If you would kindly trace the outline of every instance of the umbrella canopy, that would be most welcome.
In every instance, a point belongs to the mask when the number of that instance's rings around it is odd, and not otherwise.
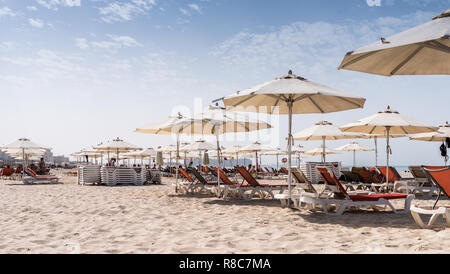
[[[150,124],[140,128],[136,128],[135,132],[152,134],[156,134],[169,135],[176,134],[178,130],[181,127],[177,123],[184,118],[180,113],[177,116],[173,117],[169,117],[168,119],[161,122]]]
[[[44,150],[34,149],[27,149],[23,150],[19,149],[9,149],[11,150],[6,150],[5,153],[13,157],[22,157],[24,153],[25,155],[25,156],[29,157],[36,156],[44,156],[46,152]]]
[[[33,142],[29,139],[25,138],[21,138],[7,145],[1,147],[1,148],[6,149],[21,149],[19,150],[26,149],[48,149],[48,148]]]
[[[275,148],[259,143],[260,142],[256,142],[249,145],[242,147],[239,151],[242,153],[255,153],[256,165],[257,170],[259,167],[258,156],[258,152],[262,152],[273,151],[274,149]]]
[[[377,42],[347,53],[338,69],[345,69],[388,76],[397,75],[416,75],[439,74],[450,74],[450,9],[433,19],[433,20],[424,24],[386,38],[382,38]]]
[[[375,149],[368,148],[363,146],[356,142],[352,142],[350,143],[345,145],[337,148],[334,150],[339,151],[349,151],[353,152],[353,166],[356,166],[356,151],[372,151]]]
[[[348,132],[356,132],[372,134],[384,134],[387,138],[386,147],[387,157],[386,166],[389,167],[389,156],[392,152],[389,143],[391,133],[392,134],[409,134],[429,132],[433,132],[438,129],[435,127],[429,126],[424,123],[400,114],[398,111],[391,110],[389,105],[385,111],[381,111],[376,114],[358,121],[341,127],[341,130]],[[389,170],[387,167],[386,182],[388,184],[388,176]]]
[[[396,111],[391,109],[390,109],[389,105],[385,111],[381,111],[376,114],[349,124],[340,127],[341,130],[345,132],[355,132],[371,134],[381,134],[386,136],[386,129],[389,128],[389,137],[393,134],[412,134],[428,132],[434,132],[439,129],[436,127],[430,126],[424,123],[408,117],[403,115]]]
[[[25,150],[43,150],[50,149],[38,144],[37,144],[26,138],[21,138],[14,142],[4,146],[0,148],[6,149],[21,150],[22,152],[22,159],[24,163],[24,167],[22,173],[23,176],[25,176],[25,168],[27,165],[27,160],[26,162],[27,157],[25,153]]]
[[[131,151],[142,150],[142,148],[140,148],[123,140],[118,137],[117,138],[107,142],[93,147],[93,149],[98,151],[99,152],[107,152],[108,154],[111,152],[116,153],[117,157],[117,163],[118,165],[119,158],[119,154],[122,153],[130,152]]]
[[[167,145],[165,146],[159,147],[155,150],[158,152],[162,152],[167,153],[177,152],[177,146],[175,145]]]
[[[293,139],[296,140],[310,141],[315,140],[322,140],[323,142],[322,146],[325,150],[325,140],[336,140],[357,138],[362,134],[348,134],[343,132],[336,126],[329,122],[325,121],[320,121],[322,122],[317,123],[313,126],[297,133],[293,135]],[[326,161],[326,154],[323,150],[322,158],[322,162],[325,163]]]
[[[253,112],[266,112],[270,114],[288,114],[288,169],[289,173],[288,177],[289,193],[290,198],[291,194],[292,177],[291,168],[292,128],[292,114],[319,113],[327,113],[359,108],[364,107],[365,99],[360,97],[340,92],[326,86],[312,82],[289,71],[288,75],[243,91],[239,91],[229,96],[222,99],[226,107],[231,108],[239,108],[240,111]]]
[[[417,134],[410,137],[411,140],[425,141],[432,142],[445,142],[449,137],[450,139],[450,125],[447,121],[446,124],[439,126],[439,128],[437,132],[432,132]],[[448,156],[444,156],[444,162],[447,166]]]
[[[183,147],[182,148],[183,151],[202,151],[215,150],[216,148],[216,146],[207,142],[203,140],[199,140]]]
[[[443,142],[447,139],[445,138],[450,138],[450,125],[447,121],[446,124],[439,126],[438,131],[436,132],[432,132],[417,134],[410,137],[411,140],[416,140],[434,142]]]
[[[338,154],[338,152],[325,147],[325,148],[321,146],[322,147],[320,147],[306,151],[305,154],[314,156],[323,155],[324,151],[325,151],[326,154]]]

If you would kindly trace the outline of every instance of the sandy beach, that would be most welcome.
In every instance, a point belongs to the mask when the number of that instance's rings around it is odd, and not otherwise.
[[[24,185],[19,181],[0,180],[0,224],[0,253],[450,253],[450,230],[445,228],[444,222],[441,218],[434,230],[420,230],[409,215],[397,215],[386,212],[348,212],[341,216],[327,216],[302,210],[282,209],[278,201],[264,200],[241,201],[237,200],[226,201],[208,196],[188,196],[175,194],[171,184],[172,179],[163,178],[163,185],[107,187],[103,186],[80,186],[76,184],[76,177],[65,176],[58,172],[62,177],[62,185]],[[429,205],[434,201],[415,199],[414,204]],[[449,200],[440,203],[450,205]]]

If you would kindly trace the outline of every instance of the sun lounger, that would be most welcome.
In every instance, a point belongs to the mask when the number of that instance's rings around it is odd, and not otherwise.
[[[255,190],[253,189],[255,188],[248,184],[243,182],[240,184],[235,183],[230,180],[223,171],[220,171],[219,175],[222,183],[221,186],[220,194],[225,200],[229,197],[234,197],[241,198],[245,200],[250,200],[253,194],[247,195],[246,192]],[[210,171],[213,175],[217,177],[217,173],[218,171],[216,167],[211,167]]]
[[[315,198],[320,198],[318,197],[326,198],[328,194],[324,192],[320,193],[316,190],[312,184],[304,174],[303,172],[296,167],[291,167],[292,175],[296,183],[291,192],[291,199],[294,208],[300,208],[302,204],[302,199],[307,196]],[[282,207],[286,207],[288,203],[289,199],[289,193],[283,193],[281,194],[276,194],[274,198],[280,200]]]
[[[301,200],[306,203],[309,204],[311,209],[315,209],[316,204],[321,205],[324,212],[328,215],[342,215],[347,207],[353,207],[359,208],[363,207],[369,207],[377,211],[377,206],[387,206],[391,208],[394,213],[405,213],[409,212],[411,202],[415,196],[411,194],[410,195],[393,193],[394,194],[351,194],[347,192],[340,182],[328,168],[317,168],[325,183],[333,193],[333,196],[326,199],[322,198],[305,197]],[[389,201],[395,199],[405,199],[405,203],[404,210],[397,210]],[[334,205],[339,207],[336,212],[332,214],[328,212],[328,205]]]
[[[411,206],[411,214],[417,224],[422,228],[431,228],[439,216],[442,216],[446,221],[448,226],[450,226],[450,206],[443,206],[437,207],[437,203],[438,203],[441,197],[442,193],[450,199],[450,167],[446,167],[442,169],[430,169],[423,167],[424,171],[431,181],[440,189],[438,197],[435,202],[433,207],[429,207]],[[420,215],[420,214],[427,215],[431,215],[431,216],[427,224],[424,223]]]
[[[388,186],[376,172],[367,170],[364,166],[360,168],[352,168],[352,172],[356,173],[362,178],[365,188],[370,190],[374,192],[381,192],[386,191],[388,190]]]
[[[361,178],[358,174],[351,171],[344,171],[342,170],[341,172],[346,183],[345,186],[347,191],[348,190],[353,191],[362,190],[366,190],[370,188],[371,186],[372,185],[363,183]]]
[[[0,171],[0,175],[2,179],[12,179],[13,174],[14,176],[15,170],[14,168],[4,168]]]
[[[27,184],[39,182],[59,183],[59,177],[51,175],[37,175],[32,169],[28,168],[25,171],[26,176],[23,178],[22,177],[23,183]]]
[[[218,184],[217,181],[209,181],[204,178],[201,173],[194,168],[189,168],[188,170],[195,176],[198,181],[198,182],[192,185],[192,187],[191,191],[199,193],[205,191],[209,194],[213,194],[218,195],[219,193],[217,188]]]
[[[398,192],[406,192],[414,194],[419,194],[427,197],[431,197],[436,194],[437,195],[440,189],[434,185],[425,172],[421,166],[409,166],[408,168],[410,172],[414,178],[414,180],[410,180],[407,185],[403,182],[397,182],[394,186],[394,190]],[[446,167],[438,167],[438,169],[442,169]]]
[[[78,167],[77,178],[78,184],[82,185],[89,184],[100,184],[101,182],[101,167],[96,165],[89,165],[87,166],[80,166]]]
[[[244,167],[236,166],[236,169],[238,172],[248,184],[254,188],[251,195],[250,194],[250,199],[253,198],[253,194],[258,194],[260,198],[264,199],[268,196],[265,193],[271,196],[272,199],[274,199],[274,195],[273,190],[277,190],[281,193],[283,193],[288,187],[288,185],[284,184],[283,185],[261,184],[247,171]]]

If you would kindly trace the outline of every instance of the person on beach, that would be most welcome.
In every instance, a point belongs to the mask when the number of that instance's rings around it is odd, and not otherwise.
[[[40,158],[39,165],[38,163],[38,168],[39,168],[37,173],[40,175],[45,175],[46,173],[46,167],[45,162],[43,158]]]

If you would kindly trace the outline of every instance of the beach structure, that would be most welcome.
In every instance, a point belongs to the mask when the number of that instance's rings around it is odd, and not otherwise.
[[[397,75],[416,75],[439,74],[450,74],[450,9],[435,17],[432,21],[383,39],[377,42],[347,53],[338,68],[388,76]]]
[[[326,154],[330,154],[326,152],[326,140],[335,140],[350,139],[357,138],[360,134],[348,134],[343,132],[336,126],[329,122],[325,121],[320,122],[311,127],[294,134],[293,137],[294,140],[308,141],[321,140],[322,142],[323,153],[322,154],[322,163],[326,163]]]
[[[275,149],[267,145],[262,144],[258,142],[254,142],[254,143],[248,145],[241,148],[240,149],[239,151],[242,153],[255,153],[256,167],[257,171],[259,169],[258,152],[267,152],[272,151]]]
[[[348,151],[353,152],[353,167],[356,167],[356,152],[359,151],[374,151],[374,149],[368,148],[363,146],[356,142],[352,142],[350,143],[345,145],[337,148],[333,150],[340,151]]]
[[[42,150],[45,154],[45,150],[50,149],[48,148],[33,142],[29,139],[25,138],[21,138],[11,143],[0,148],[5,149],[7,149],[18,150],[22,152],[23,167],[22,174],[22,178],[25,178],[25,170],[27,166],[27,160],[26,156],[25,151],[30,150]]]
[[[422,168],[428,177],[435,185],[439,187],[439,194],[433,206],[431,207],[423,207],[415,205],[411,206],[411,214],[417,224],[422,228],[431,228],[439,216],[443,216],[446,221],[448,226],[450,226],[450,206],[444,206],[436,207],[440,199],[442,194],[443,194],[450,198],[450,167],[441,167],[423,166]],[[425,224],[420,215],[426,215],[430,216],[428,223]]]
[[[117,157],[117,163],[115,164],[119,165],[118,164],[120,153],[126,153],[131,151],[135,151],[142,150],[142,148],[140,148],[123,140],[118,137],[117,138],[100,145],[93,147],[93,149],[99,152],[103,151],[115,153]]]
[[[360,134],[362,135],[357,138],[360,139],[373,139],[375,148],[374,150],[375,154],[375,166],[378,166],[378,139],[382,139],[387,137],[386,135],[382,134]],[[400,138],[405,137],[408,135],[402,134],[391,134],[390,133],[389,138]]]
[[[227,97],[221,98],[227,108],[248,112],[262,112],[270,114],[288,114],[288,145],[288,174],[289,196],[291,193],[292,175],[290,171],[292,162],[291,157],[291,151],[293,142],[292,135],[292,114],[327,113],[362,108],[366,100],[360,97],[344,93],[338,91],[320,84],[312,82],[289,71],[288,75],[276,78],[276,79],[243,91],[239,91]]]
[[[276,148],[276,149],[269,151],[265,151],[260,154],[265,155],[269,155],[276,156],[276,168],[278,171],[279,167],[279,156],[283,155],[287,155],[287,151],[284,151],[279,148]]]
[[[438,127],[429,126],[424,123],[403,115],[397,111],[393,110],[388,106],[386,110],[378,112],[378,113],[355,122],[342,126],[340,129],[345,132],[376,134],[384,134],[386,137],[386,166],[389,167],[389,157],[392,152],[389,141],[390,141],[390,134],[412,134],[429,132],[433,132],[437,131]],[[389,184],[389,169],[388,167],[386,174],[386,184]]]
[[[450,137],[450,125],[447,121],[444,125],[439,126],[438,131],[436,132],[423,133],[410,136],[410,140],[424,141],[433,142],[442,142],[445,147],[445,143]],[[444,157],[444,162],[446,166],[448,162],[448,155]]]

